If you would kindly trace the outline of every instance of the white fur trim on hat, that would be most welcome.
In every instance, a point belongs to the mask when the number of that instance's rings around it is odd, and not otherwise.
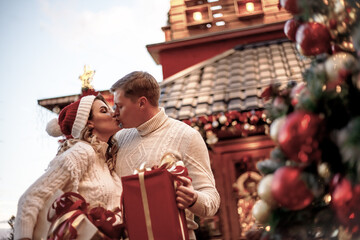
[[[55,118],[51,120],[47,123],[46,127],[46,131],[49,135],[54,137],[58,137],[64,134],[61,131],[59,123],[58,125],[58,120],[59,119]]]
[[[72,129],[71,135],[75,138],[79,138],[80,136],[81,131],[84,129],[87,123],[89,116],[90,111],[95,97],[94,95],[89,95],[82,98],[81,98],[74,123]]]

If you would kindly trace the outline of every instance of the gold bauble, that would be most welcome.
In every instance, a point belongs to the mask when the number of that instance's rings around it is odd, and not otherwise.
[[[329,82],[335,81],[338,80],[339,75],[339,71],[349,65],[353,64],[356,60],[354,56],[348,53],[344,52],[339,52],[335,54],[330,56],[325,62],[325,71]]]
[[[277,118],[271,123],[270,128],[270,137],[273,139],[271,140],[277,141],[279,130],[282,127],[285,122],[286,118],[285,116]]]
[[[258,185],[257,191],[260,198],[267,203],[270,207],[275,208],[273,207],[277,206],[277,202],[273,197],[272,193],[271,192],[271,186],[273,179],[273,174],[269,174],[260,180],[260,181]]]
[[[272,208],[271,210],[271,208],[266,202],[262,200],[258,200],[254,205],[252,209],[252,213],[254,218],[255,218],[258,223],[266,223],[270,216]]]
[[[331,177],[331,173],[328,163],[322,163],[318,165],[317,169],[319,176],[325,179],[329,179]]]

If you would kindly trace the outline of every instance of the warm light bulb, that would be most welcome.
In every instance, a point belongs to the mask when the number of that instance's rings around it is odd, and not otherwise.
[[[246,10],[249,12],[253,12],[255,10],[254,7],[254,3],[252,2],[247,2],[246,5]]]
[[[202,19],[202,13],[200,12],[194,12],[193,15],[193,19],[196,21],[201,21]]]
[[[336,87],[336,92],[339,93],[341,92],[341,87],[342,86],[338,85]]]
[[[329,204],[331,202],[331,198],[332,199],[330,194],[326,194],[323,199],[325,200],[323,201],[327,204]]]

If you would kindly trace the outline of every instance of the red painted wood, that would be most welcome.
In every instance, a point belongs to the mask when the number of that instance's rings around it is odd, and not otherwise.
[[[165,79],[185,69],[222,53],[239,45],[273,40],[282,38],[286,38],[286,37],[283,31],[284,22],[255,28],[235,30],[219,34],[212,34],[207,36],[190,39],[186,39],[181,41],[166,42],[147,46],[148,50],[153,57],[155,61],[162,65],[163,73],[163,78]]]

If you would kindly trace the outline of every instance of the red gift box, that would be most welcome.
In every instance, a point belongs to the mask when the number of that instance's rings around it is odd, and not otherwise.
[[[119,239],[123,236],[124,227],[123,223],[117,222],[120,218],[117,211],[113,211],[107,210],[102,207],[95,207],[91,209],[87,209],[89,205],[86,201],[80,194],[73,192],[66,192],[56,198],[49,209],[47,215],[47,220],[52,223],[47,227],[48,230],[39,239],[57,240],[62,239],[95,240],[100,239],[104,240]]]
[[[154,239],[155,240],[189,240],[188,231],[186,223],[185,212],[177,207],[173,175],[163,168],[142,172],[130,176],[122,177],[123,191],[123,206],[126,226],[128,231],[129,239],[134,240]]]

